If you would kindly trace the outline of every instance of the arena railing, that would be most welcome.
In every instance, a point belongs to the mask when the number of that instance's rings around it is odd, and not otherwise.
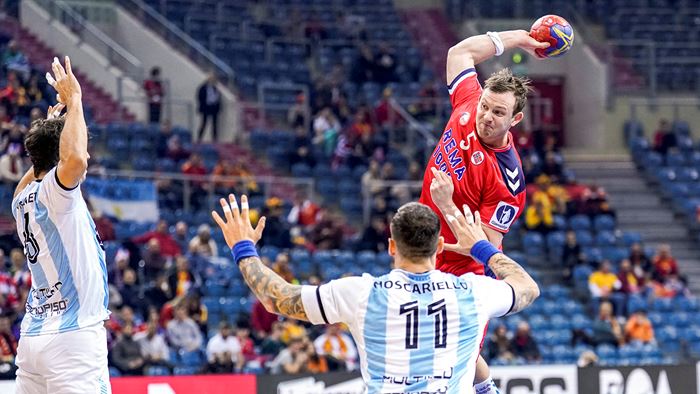
[[[140,0],[117,0],[118,4],[122,5],[124,9],[131,13],[138,18],[145,24],[158,33],[167,41],[176,48],[179,48],[183,53],[202,66],[216,70],[218,76],[221,82],[232,88],[234,87],[235,75],[234,70],[228,65],[184,32],[147,4]]]
[[[199,185],[206,193],[206,199],[205,206],[209,209],[217,207],[214,203],[219,196],[219,191],[229,193],[235,191],[229,185],[235,185],[236,192],[250,194],[254,191],[250,188],[252,180],[257,186],[256,195],[260,195],[267,199],[273,197],[278,197],[282,199],[292,199],[297,192],[308,198],[312,198],[315,182],[313,178],[285,177],[260,175],[248,176],[191,175],[179,173],[171,173],[129,170],[110,170],[92,167],[89,171],[90,179],[115,180],[149,180],[155,182],[156,189],[167,188],[170,182],[176,182],[182,185],[182,191],[183,211],[192,212],[192,204],[191,197],[195,185]]]
[[[110,65],[117,67],[121,70],[128,76],[140,83],[144,77],[144,68],[142,62],[113,40],[76,11],[63,1],[59,0],[34,0],[47,11],[52,19],[57,19],[79,37],[81,41],[77,44],[84,42],[98,51],[109,61]]]

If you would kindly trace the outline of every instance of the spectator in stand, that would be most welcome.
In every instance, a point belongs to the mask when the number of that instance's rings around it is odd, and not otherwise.
[[[188,237],[188,230],[189,228],[186,222],[182,221],[178,221],[175,226],[175,231],[173,237],[174,240],[178,245],[181,251],[185,251],[189,250],[189,244],[190,240]]]
[[[564,266],[564,279],[569,283],[571,283],[573,272],[576,266],[581,265],[585,263],[585,258],[580,245],[579,245],[574,231],[569,230],[566,234],[566,240],[562,250],[562,263]]]
[[[615,346],[624,344],[624,338],[622,329],[620,325],[613,315],[613,307],[610,302],[604,301],[600,305],[598,318],[592,323],[592,338],[590,339],[593,345],[608,344]]]
[[[678,267],[676,261],[671,254],[670,245],[666,244],[658,246],[657,252],[653,259],[653,278],[659,282],[663,282],[671,275],[678,275]]]
[[[244,365],[250,365],[250,363],[255,361],[258,357],[253,341],[250,336],[250,328],[248,327],[247,322],[244,324],[239,324],[236,329],[236,333],[235,334],[240,346],[242,355],[244,360]]]
[[[112,241],[116,240],[116,235],[114,227],[112,221],[108,217],[104,216],[101,211],[93,210],[92,217],[95,224],[96,231],[99,235],[101,241],[105,242]]]
[[[145,92],[148,99],[149,111],[149,123],[160,123],[162,105],[165,92],[163,84],[160,78],[161,71],[160,67],[153,67],[150,71],[150,78],[145,80],[143,86]]]
[[[287,113],[287,122],[289,127],[295,129],[299,127],[306,127],[309,121],[310,116],[308,104],[306,102],[306,97],[303,92],[299,92],[295,98],[295,102],[289,109]]]
[[[635,273],[629,260],[627,259],[623,259],[620,264],[620,267],[618,273],[618,280],[620,283],[620,287],[619,291],[626,295],[637,294],[641,292],[642,288],[643,278],[637,277]]]
[[[235,167],[233,162],[227,158],[221,158],[217,163],[212,171],[212,175],[224,177],[232,177],[237,175]],[[237,181],[233,180],[218,180],[214,182],[214,184],[216,193],[222,194],[226,194],[231,192],[235,190],[237,186]]]
[[[19,296],[17,287],[13,278],[9,273],[4,271],[4,266],[0,273],[0,315],[10,314],[15,312],[19,304]]]
[[[124,375],[142,375],[145,361],[141,351],[141,346],[133,338],[133,333],[134,329],[132,323],[127,323],[122,327],[121,334],[111,350],[110,355],[114,366]]]
[[[665,119],[661,119],[657,130],[654,135],[654,141],[653,148],[659,153],[664,156],[668,153],[669,150],[677,147],[677,140],[675,135],[672,131],[670,122]]]
[[[487,362],[497,359],[505,361],[509,361],[513,360],[514,356],[511,350],[511,339],[508,334],[507,328],[504,324],[500,324],[492,334],[488,338],[486,342],[486,346],[482,349],[483,353],[482,354]]]
[[[260,347],[260,351],[262,355],[271,356],[273,357],[279,354],[285,347],[284,343],[281,341],[281,337],[283,330],[282,323],[277,321],[272,324],[270,333],[265,335]]]
[[[183,350],[189,352],[197,351],[202,345],[202,335],[200,329],[193,319],[188,316],[187,307],[184,305],[178,305],[174,311],[174,319],[168,322],[167,327],[167,332],[169,340],[173,347],[177,350]]]
[[[165,156],[177,162],[189,158],[191,154],[189,150],[185,148],[179,135],[172,135],[167,139],[166,150]]]
[[[142,356],[144,360],[144,369],[157,366],[165,367],[171,370],[172,366],[169,360],[170,360],[170,350],[166,343],[164,336],[158,332],[159,328],[157,319],[153,320],[149,319],[146,331],[135,334],[134,337],[135,341],[139,344]]]
[[[548,197],[540,198],[536,198],[533,194],[532,204],[529,205],[526,210],[525,221],[525,225],[528,230],[538,232],[545,235],[554,229],[554,225],[552,208]]]
[[[294,226],[298,225],[304,228],[311,226],[315,224],[320,207],[309,198],[305,198],[302,193],[297,193],[292,207],[287,217],[287,222]]]
[[[319,221],[312,231],[309,237],[312,243],[316,246],[318,250],[328,250],[341,249],[343,238],[343,231],[341,221],[343,219],[332,213],[325,211],[325,213],[320,215]]]
[[[155,283],[148,284],[144,292],[145,300],[149,308],[155,308],[160,311],[174,298],[173,289],[170,288],[165,274],[161,274],[156,277]],[[163,327],[167,321],[166,319],[162,319],[160,323]]]
[[[219,332],[210,339],[206,348],[209,372],[214,373],[223,373],[240,372],[243,368],[245,361],[241,351],[241,347],[237,338],[232,335],[230,324],[224,321],[219,325]]]
[[[184,297],[182,301],[183,305],[187,308],[187,313],[192,319],[200,328],[201,332],[206,332],[207,328],[208,314],[208,310],[205,305],[201,301],[201,294],[197,291],[192,291]]]
[[[310,353],[313,352],[313,347],[305,336],[301,337],[295,337],[290,340],[287,347],[279,353],[275,359],[270,364],[271,372],[275,374],[280,373],[293,374],[302,373],[307,371],[307,363],[309,360]]]
[[[218,256],[218,249],[215,241],[211,237],[211,227],[207,224],[201,224],[198,228],[198,232],[192,239],[189,244],[189,251],[193,254],[208,257],[214,257]]]
[[[0,157],[0,181],[13,185],[15,185],[22,177],[25,171],[24,168],[24,163],[20,155],[21,147],[16,144],[9,145],[5,154]]]
[[[10,251],[10,257],[11,271],[14,283],[19,291],[20,289],[29,290],[31,286],[31,275],[27,265],[27,261],[21,249],[15,248]],[[4,255],[4,250],[2,254]]]
[[[274,197],[267,200],[262,215],[266,217],[266,227],[269,231],[266,232],[260,242],[261,245],[271,245],[280,248],[291,248],[292,246],[290,231],[289,226],[286,220],[283,216],[283,202],[278,198]]]
[[[381,188],[376,181],[382,180],[380,170],[380,166],[379,162],[375,160],[370,160],[369,166],[367,170],[362,176],[361,180],[361,184],[363,192],[368,191],[372,196],[379,192]]]
[[[396,73],[397,63],[396,56],[386,41],[379,44],[378,51],[374,60],[374,78],[376,82],[383,85],[388,83],[397,81],[397,77]]]
[[[296,164],[304,164],[311,168],[312,168],[316,165],[317,161],[312,155],[310,150],[310,146],[306,145],[297,147],[295,152],[291,154],[290,161],[290,166],[294,166]]]
[[[123,305],[140,310],[143,307],[140,295],[140,286],[137,285],[137,276],[133,269],[128,268],[124,270],[123,283],[121,287],[117,287],[122,298]]]
[[[633,342],[650,343],[654,342],[654,332],[652,324],[648,318],[645,310],[639,310],[632,314],[625,325],[625,338],[627,342]]]
[[[174,269],[168,278],[169,288],[173,289],[176,296],[186,296],[188,293],[201,287],[201,279],[198,274],[197,274],[190,269],[188,258],[181,255],[175,258],[175,265]]]
[[[400,125],[403,121],[399,113],[394,108],[391,101],[394,101],[393,94],[393,90],[389,87],[384,87],[382,94],[382,99],[377,104],[374,109],[374,113],[377,124],[382,127],[394,127]]]
[[[346,333],[341,330],[340,324],[331,324],[326,326],[326,331],[314,340],[314,347],[318,355],[325,356],[328,362],[330,370],[346,370],[351,371],[357,368],[357,350],[351,338]]]
[[[685,279],[680,277],[676,274],[669,274],[663,282],[653,281],[651,282],[651,286],[654,296],[661,298],[673,298],[678,296],[689,297],[690,295]]]
[[[24,79],[28,78],[30,71],[30,65],[25,55],[20,50],[16,41],[12,40],[8,44],[2,55],[1,59],[3,70],[6,74],[10,71],[14,71],[22,74]]]
[[[603,260],[600,264],[599,269],[591,274],[588,281],[591,295],[594,300],[607,299],[613,294],[613,292],[621,288],[621,284],[618,278],[611,270],[611,263],[607,260]]]
[[[652,271],[652,265],[649,259],[644,252],[644,251],[640,243],[635,243],[631,245],[630,250],[629,259],[632,265],[633,270],[635,271],[635,275],[639,278],[644,278],[646,274]]]
[[[143,255],[143,274],[146,280],[149,281],[154,280],[165,268],[167,264],[167,258],[162,254],[160,243],[158,238],[151,238],[146,245],[146,249]]]
[[[11,318],[9,314],[0,315],[0,379],[14,379],[17,368],[15,365],[15,359],[17,355],[17,351],[18,341],[12,331]]]
[[[197,176],[201,177],[202,176],[207,175],[207,170],[200,155],[194,152],[187,161],[182,166],[182,173],[186,175]],[[197,210],[204,206],[204,199],[206,198],[207,192],[205,189],[205,182],[201,180],[190,180],[191,190],[189,198],[191,203],[195,210]]]
[[[516,332],[512,339],[510,348],[514,356],[521,358],[529,362],[541,361],[541,355],[537,343],[531,335],[529,324],[523,321],[518,324]]]
[[[545,153],[544,161],[542,167],[542,173],[552,178],[556,182],[562,182],[563,170],[561,162],[558,156],[553,152],[549,151]]]
[[[383,252],[387,250],[389,237],[387,224],[383,217],[373,217],[369,226],[365,228],[358,244],[358,250],[371,250],[377,252]]]
[[[205,82],[199,87],[197,96],[198,110],[201,116],[201,121],[198,134],[198,142],[202,141],[207,123],[211,120],[212,124],[212,142],[218,142],[218,117],[221,107],[221,94],[217,86],[217,79],[215,73],[209,73]]]
[[[273,331],[274,327],[278,322],[278,318],[275,314],[268,312],[260,301],[256,299],[253,306],[251,314],[251,327],[255,336],[259,339],[263,339]]]
[[[336,147],[339,134],[341,130],[341,125],[339,121],[332,111],[330,107],[325,107],[316,114],[313,123],[314,136],[311,142],[316,146],[318,146],[326,158],[331,157]]]
[[[169,224],[164,220],[159,220],[155,230],[147,232],[141,235],[132,238],[132,241],[137,244],[145,244],[155,238],[158,242],[159,252],[166,257],[174,257],[178,255],[182,252],[178,244],[169,233]]]
[[[289,263],[289,255],[283,252],[278,254],[277,255],[275,261],[272,265],[271,269],[275,272],[288,282],[291,283],[300,283],[296,279],[293,271]]]

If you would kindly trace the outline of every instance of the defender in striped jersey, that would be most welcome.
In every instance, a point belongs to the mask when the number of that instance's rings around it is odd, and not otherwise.
[[[436,254],[444,248],[438,217],[429,207],[419,203],[410,203],[401,207],[392,219],[389,252],[394,258],[395,269],[379,278],[368,275],[338,279],[319,286],[302,286],[289,284],[262,263],[254,246],[262,235],[265,219],[261,219],[256,229],[250,224],[247,197],[242,195],[240,212],[234,195],[229,195],[229,201],[220,199],[225,219],[216,212],[211,213],[219,225],[247,284],[270,312],[318,324],[346,323],[358,347],[362,375],[369,393],[411,393],[415,394],[472,393],[476,361],[488,319],[522,310],[540,294],[537,284],[520,266],[488,242],[478,212],[474,217],[467,206],[463,214],[455,208],[447,220],[458,242],[450,248],[471,255],[489,266],[502,280],[469,273],[460,277],[435,270]]]
[[[55,57],[52,66],[54,75],[47,74],[47,80],[58,92],[59,103],[56,108],[49,108],[48,119],[33,122],[25,140],[25,146],[33,165],[18,184],[12,203],[12,210],[31,274],[32,286],[26,302],[26,312],[23,319],[16,363],[18,367],[15,393],[100,393],[111,393],[107,363],[107,343],[103,321],[109,318],[107,276],[104,251],[79,187],[86,174],[88,156],[87,147],[87,129],[83,114],[81,88],[72,71],[70,61],[66,56],[64,68]],[[64,118],[59,115],[64,106],[68,109]]]

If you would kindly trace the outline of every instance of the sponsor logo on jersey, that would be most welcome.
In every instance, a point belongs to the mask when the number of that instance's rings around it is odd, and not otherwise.
[[[509,229],[510,226],[515,219],[518,212],[519,208],[502,201],[498,205],[496,209],[489,222],[493,226],[504,231]]]
[[[473,153],[471,157],[471,161],[473,165],[477,165],[481,164],[484,160],[484,155],[481,151],[477,151]]]

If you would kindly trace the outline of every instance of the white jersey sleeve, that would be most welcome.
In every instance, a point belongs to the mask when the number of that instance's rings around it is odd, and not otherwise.
[[[495,279],[487,276],[468,273],[461,277],[470,282],[473,288],[475,302],[480,305],[485,314],[491,318],[504,316],[511,312],[515,302],[515,295],[514,290],[511,285],[504,281]]]
[[[81,200],[81,193],[79,184],[72,188],[68,188],[61,184],[57,174],[57,165],[47,173],[42,180],[42,185],[39,189],[39,199],[48,203],[47,208],[54,212],[61,213],[69,212],[75,208]]]
[[[306,314],[312,324],[331,324],[341,322],[349,322],[356,316],[359,305],[357,298],[358,290],[366,286],[369,283],[361,277],[347,277],[331,281],[331,282],[317,286],[311,286],[307,285],[303,286],[301,294],[302,300]]]

